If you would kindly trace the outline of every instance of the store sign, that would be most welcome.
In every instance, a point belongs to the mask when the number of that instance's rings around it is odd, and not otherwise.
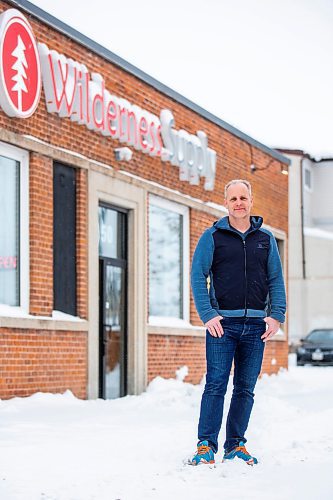
[[[30,25],[24,16],[18,11],[14,9],[10,9],[1,15],[0,26],[0,103],[2,108],[8,116],[22,118],[26,118],[31,116],[37,108],[39,102],[41,86],[41,82],[40,65],[36,42]]]
[[[179,168],[179,179],[198,186],[201,177],[205,178],[204,186],[205,190],[214,190],[216,165],[216,152],[208,147],[207,135],[201,130],[195,135],[183,130],[176,130],[174,118],[170,110],[162,110],[159,117],[122,98],[114,95],[106,89],[103,77],[96,73],[90,73],[85,65],[68,58],[54,50],[50,50],[46,44],[38,43],[39,59],[36,55],[36,46],[30,26],[21,13],[14,9],[10,9],[0,16],[1,49],[2,61],[6,61],[6,70],[1,69],[1,96],[0,103],[3,109],[9,116],[24,117],[30,116],[38,105],[40,76],[39,61],[40,61],[42,79],[48,113],[56,113],[105,136],[115,139],[147,155],[160,157],[162,161],[170,162]],[[10,32],[10,43],[6,41],[8,28],[13,23],[17,27]],[[29,102],[28,95],[35,96],[34,106],[27,107]],[[25,34],[22,27],[24,22]]]
[[[198,131],[196,135],[190,134],[184,130],[175,130],[173,127],[175,123],[171,111],[167,110],[162,110],[160,115],[161,125],[161,134],[164,146],[162,150],[162,161],[169,161],[174,165],[179,166],[179,179],[183,181],[189,181],[189,184],[198,185],[200,180],[200,176],[205,177],[204,189],[208,190],[213,190],[214,186],[216,166],[216,152],[208,147],[207,135],[202,131]]]

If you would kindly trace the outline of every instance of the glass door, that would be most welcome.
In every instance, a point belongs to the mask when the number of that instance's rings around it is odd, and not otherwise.
[[[99,206],[100,232],[100,350],[100,392],[99,396],[105,399],[112,399],[127,395],[127,344],[126,321],[126,271],[127,265],[126,258],[126,214],[109,207]]]

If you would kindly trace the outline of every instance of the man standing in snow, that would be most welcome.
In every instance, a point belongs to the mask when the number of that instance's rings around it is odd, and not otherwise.
[[[230,181],[225,187],[225,204],[230,216],[223,217],[204,232],[199,241],[195,251],[192,264],[191,281],[195,304],[199,315],[206,328],[206,349],[207,367],[206,384],[202,398],[198,431],[198,440],[197,451],[192,460],[193,465],[204,463],[215,463],[214,454],[218,449],[218,437],[222,422],[224,399],[233,360],[234,364],[233,392],[226,424],[226,439],[224,445],[224,460],[239,458],[251,465],[256,464],[258,460],[245,449],[245,435],[254,401],[254,388],[261,369],[265,342],[274,336],[285,319],[286,299],[281,263],[275,239],[271,232],[262,228],[263,218],[250,215],[253,202],[250,183],[244,179]]]

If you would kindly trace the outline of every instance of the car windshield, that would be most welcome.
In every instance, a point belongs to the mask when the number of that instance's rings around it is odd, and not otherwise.
[[[313,330],[306,338],[306,340],[313,343],[333,343],[333,330]]]

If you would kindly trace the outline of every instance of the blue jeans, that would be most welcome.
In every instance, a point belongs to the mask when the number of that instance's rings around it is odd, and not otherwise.
[[[247,429],[254,400],[254,388],[261,369],[265,343],[260,339],[266,328],[266,324],[262,318],[234,318],[224,317],[222,323],[224,334],[221,338],[211,336],[207,330],[206,335],[206,351],[207,367],[206,384],[202,398],[198,431],[198,441],[207,440],[216,454],[218,447],[218,436],[222,423],[224,400],[232,364],[234,360],[233,392],[226,424],[226,439],[224,447],[227,452],[234,448],[240,441],[247,442],[244,435]]]

